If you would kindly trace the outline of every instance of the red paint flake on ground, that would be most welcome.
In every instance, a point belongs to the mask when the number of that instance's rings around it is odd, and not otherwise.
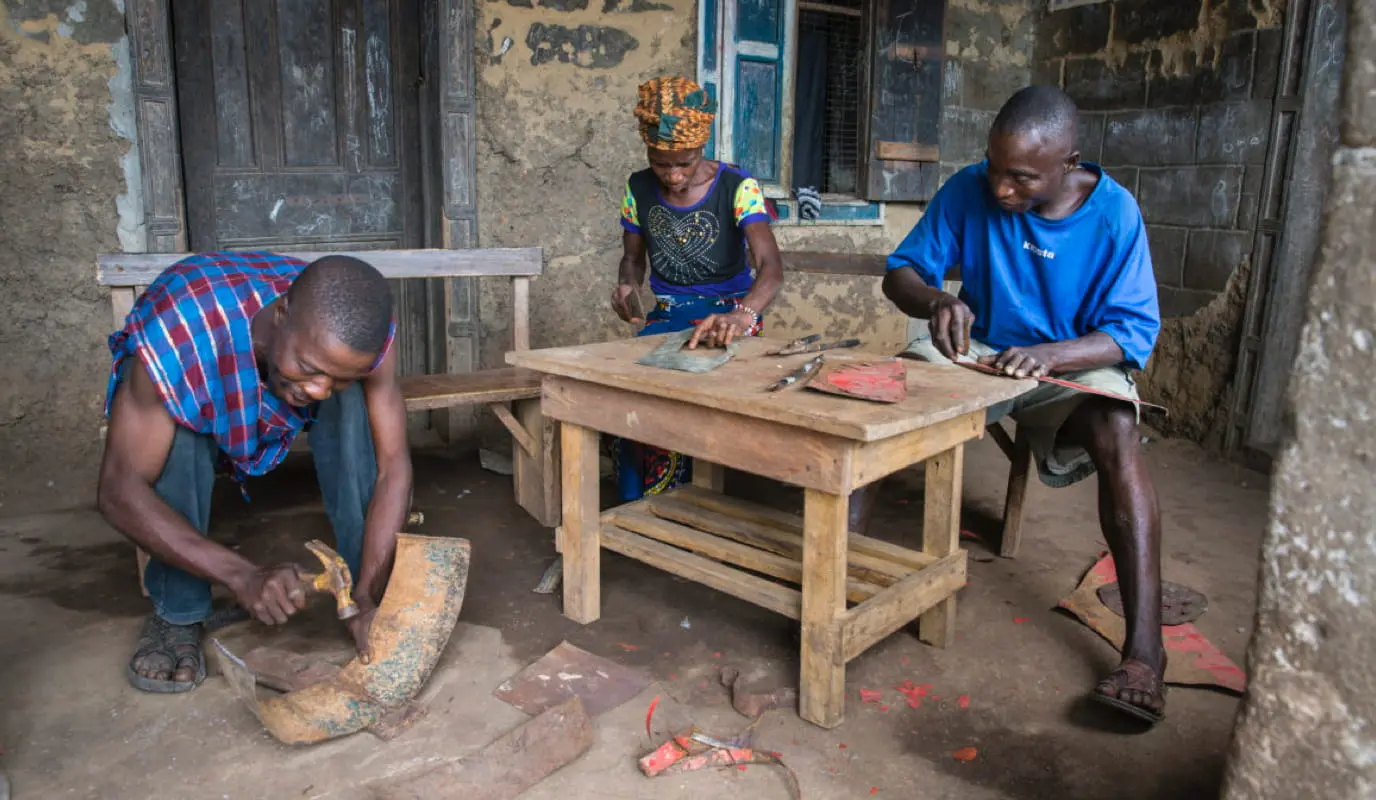
[[[1028,622],[1030,618],[1022,617],[1015,617],[1013,620],[1015,624],[1022,624]]]
[[[916,685],[910,680],[895,687],[894,688],[905,696],[907,703],[910,708],[917,708],[921,706],[921,698],[930,697],[931,684]]]
[[[906,657],[902,657],[900,660],[902,665],[908,665],[910,660]]]
[[[718,659],[722,657],[722,653],[720,652],[714,652],[713,657]]]
[[[737,765],[737,769],[741,772],[746,772],[747,770],[747,765]]]
[[[968,709],[970,706],[970,697],[967,695],[960,695],[958,699],[958,704],[959,708],[964,709]]]
[[[616,644],[625,651],[628,652],[634,652],[640,650],[639,646],[627,643],[619,642]]]
[[[669,678],[671,680],[677,680],[678,678],[677,674],[675,673],[670,673]]]
[[[878,790],[879,791],[877,787],[872,787],[869,793],[870,795],[874,795],[878,794]]]
[[[968,762],[975,760],[978,756],[978,750],[974,747],[965,747],[954,751],[953,756],[957,761]]]
[[[886,705],[882,705],[881,707],[880,705],[880,711],[883,712],[887,712],[890,708]]]
[[[848,745],[844,743],[841,743],[837,748],[843,750],[848,749]]]
[[[659,703],[661,698],[660,696],[656,696],[648,707],[645,724],[647,737],[652,738],[651,729],[651,721],[656,708]]]
[[[866,704],[877,704],[881,702],[882,698],[882,692],[875,690],[861,689],[859,693],[862,702]]]

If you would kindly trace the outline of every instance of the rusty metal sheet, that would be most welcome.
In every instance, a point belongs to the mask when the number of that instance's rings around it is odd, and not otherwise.
[[[1161,607],[1163,625],[1172,626],[1197,621],[1208,609],[1208,599],[1206,595],[1192,588],[1172,582],[1163,581]],[[1103,605],[1120,617],[1125,616],[1120,582],[1115,581],[1100,587],[1097,592],[1099,598]]]
[[[577,696],[581,698],[588,714],[594,717],[619,706],[642,692],[652,682],[648,675],[583,650],[566,641],[501,685],[494,692],[495,696],[528,714],[537,714]]]

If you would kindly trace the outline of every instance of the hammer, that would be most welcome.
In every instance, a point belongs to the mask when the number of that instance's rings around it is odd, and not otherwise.
[[[353,585],[350,571],[346,563],[338,553],[319,540],[311,540],[305,545],[321,562],[325,570],[317,574],[301,574],[300,579],[308,584],[316,592],[328,592],[334,595],[337,603],[337,617],[342,620],[348,620],[358,615],[360,611],[352,598]]]

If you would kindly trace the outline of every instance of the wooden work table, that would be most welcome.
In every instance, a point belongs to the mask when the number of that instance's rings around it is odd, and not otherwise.
[[[845,663],[920,616],[919,637],[928,644],[947,647],[954,636],[955,596],[966,580],[966,557],[958,542],[964,443],[983,436],[986,408],[1030,390],[1035,383],[987,376],[955,367],[908,362],[908,398],[900,404],[879,404],[795,388],[769,394],[765,388],[812,356],[771,357],[764,354],[784,343],[765,339],[744,339],[734,360],[707,374],[693,374],[635,364],[663,338],[649,337],[600,344],[508,353],[507,363],[543,373],[542,413],[562,423],[563,522],[557,538],[564,560],[564,614],[578,623],[589,624],[600,617],[600,552],[603,547],[801,621],[800,716],[823,727],[834,727],[843,720]],[[693,485],[599,513],[599,431],[682,452],[695,458]],[[848,532],[848,497],[856,489],[920,462],[927,462],[921,551]],[[805,489],[803,518],[720,494],[723,466],[774,479]],[[877,357],[852,351],[832,351],[829,360]]]

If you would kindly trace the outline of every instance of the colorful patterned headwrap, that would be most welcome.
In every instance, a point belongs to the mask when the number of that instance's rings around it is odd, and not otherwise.
[[[640,134],[648,146],[661,150],[680,151],[705,147],[711,135],[716,109],[715,103],[701,87],[690,79],[679,77],[654,78],[639,87],[639,101],[634,112],[640,124]]]

